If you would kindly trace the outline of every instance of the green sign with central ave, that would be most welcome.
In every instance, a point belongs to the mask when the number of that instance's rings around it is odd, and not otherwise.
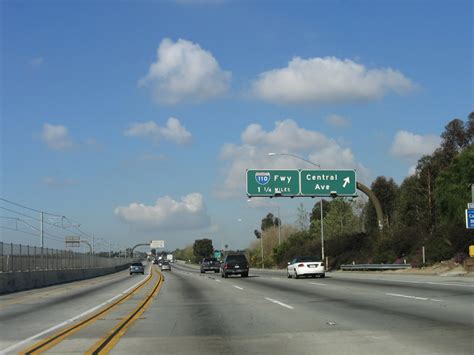
[[[258,170],[247,170],[247,196],[252,197],[332,197],[340,196],[344,197],[355,196],[357,187],[355,170],[346,169],[336,170],[282,170],[260,169]]]
[[[290,197],[299,195],[300,191],[299,174],[299,170],[280,170],[263,169],[259,170],[247,170],[247,196],[264,197],[268,197],[281,196]]]
[[[328,197],[336,195],[339,196],[356,196],[356,174],[355,170],[300,170],[301,182],[301,186],[300,191],[302,196],[307,196]]]

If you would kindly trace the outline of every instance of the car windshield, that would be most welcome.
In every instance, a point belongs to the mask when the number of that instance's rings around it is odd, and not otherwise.
[[[132,263],[131,266],[138,266],[142,267],[144,265],[141,263]]]
[[[241,262],[246,261],[246,257],[243,255],[228,255],[226,259],[227,262]]]
[[[316,261],[320,262],[321,260],[321,258],[316,256],[303,256],[305,257],[301,257],[297,258],[297,262],[316,262]]]

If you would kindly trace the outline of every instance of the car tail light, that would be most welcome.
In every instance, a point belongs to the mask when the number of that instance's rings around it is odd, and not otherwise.
[[[228,267],[227,263],[225,264],[224,265],[224,269],[227,269]]]
[[[298,267],[304,267],[306,265],[302,264],[298,264]]]

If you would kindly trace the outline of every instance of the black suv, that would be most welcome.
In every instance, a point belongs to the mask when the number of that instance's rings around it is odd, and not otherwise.
[[[239,254],[237,255],[227,255],[221,265],[221,276],[226,279],[230,275],[236,275],[240,274],[242,278],[243,277],[248,277],[249,271],[249,264],[245,256],[246,255]]]
[[[200,271],[201,273],[205,273],[207,271],[213,271],[216,273],[218,273],[220,269],[220,265],[219,261],[215,258],[203,258],[200,264]]]

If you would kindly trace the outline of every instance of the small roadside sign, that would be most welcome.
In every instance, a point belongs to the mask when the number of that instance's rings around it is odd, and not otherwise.
[[[474,209],[467,209],[465,210],[466,222],[466,228],[469,229],[474,229]]]
[[[150,242],[150,248],[164,248],[164,241],[162,240],[154,240]]]
[[[78,236],[66,236],[65,239],[65,246],[68,247],[80,247],[80,237]]]
[[[215,251],[214,252],[214,258],[219,259],[221,259],[222,255],[221,251],[217,250]]]

